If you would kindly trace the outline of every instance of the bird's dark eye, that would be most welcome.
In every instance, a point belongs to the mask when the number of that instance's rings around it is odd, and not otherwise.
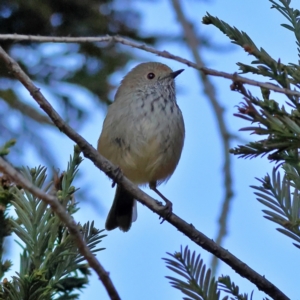
[[[155,78],[155,74],[151,72],[152,73],[148,73],[147,76],[147,78],[151,80],[151,79]]]

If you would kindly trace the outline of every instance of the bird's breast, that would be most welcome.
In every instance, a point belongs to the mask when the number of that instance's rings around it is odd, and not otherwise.
[[[118,103],[114,103],[112,109],[108,112],[98,146],[100,153],[120,167],[123,172],[129,179],[138,184],[147,183],[153,181],[163,181],[171,176],[177,166],[182,150],[184,139],[184,124],[181,112],[175,100],[160,95],[150,94],[145,97],[138,97],[124,105],[124,103],[118,108]]]

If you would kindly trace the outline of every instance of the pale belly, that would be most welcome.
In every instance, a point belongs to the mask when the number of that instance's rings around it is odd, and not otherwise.
[[[133,182],[137,184],[144,184],[155,181],[162,182],[168,179],[174,171],[180,158],[183,146],[184,138],[184,125],[181,113],[176,103],[168,106],[163,110],[159,107],[154,107],[153,112],[149,106],[146,110],[145,106],[133,114],[131,109],[125,113],[121,114],[117,121],[113,109],[109,112],[103,126],[103,130],[98,142],[98,151],[105,157],[121,169],[125,176]],[[159,102],[154,105],[160,106]]]

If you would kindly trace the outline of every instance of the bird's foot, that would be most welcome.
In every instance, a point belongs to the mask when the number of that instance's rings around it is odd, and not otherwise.
[[[162,219],[161,224],[165,221],[165,219],[171,216],[173,208],[173,206],[172,202],[165,197],[156,187],[156,182],[151,182],[149,185],[150,189],[151,189],[160,196],[162,200],[164,200],[166,204],[162,208],[162,209],[164,212],[164,216],[160,216],[159,220],[160,219]]]
[[[119,181],[122,178],[123,174],[120,168],[121,167],[117,167],[111,171],[111,173],[115,178],[113,179],[112,186],[113,188],[116,184],[118,180]]]
[[[173,206],[172,202],[167,199],[164,196],[164,201],[167,203],[163,206],[162,210],[164,211],[164,216],[162,217],[161,215],[159,219],[162,219],[160,223],[161,225],[165,220],[165,219],[171,216],[172,214]]]

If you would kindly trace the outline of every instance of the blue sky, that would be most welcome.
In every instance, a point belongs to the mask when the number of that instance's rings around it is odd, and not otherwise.
[[[176,171],[167,184],[160,186],[160,191],[173,202],[173,211],[212,239],[218,231],[217,220],[223,195],[222,165],[223,161],[221,144],[214,114],[199,82],[196,71],[177,62],[165,59],[134,49],[142,61],[159,61],[167,64],[174,70],[185,68],[184,72],[177,78],[177,100],[184,116],[186,127],[186,138],[182,157]],[[271,173],[273,165],[264,158],[245,160],[232,157],[235,196],[232,205],[228,227],[229,233],[223,246],[259,273],[276,285],[292,299],[298,299],[297,286],[300,273],[300,262],[296,258],[300,250],[292,245],[292,241],[275,230],[276,226],[264,218],[261,210],[265,208],[256,200],[252,189],[248,186],[258,184],[254,177],[263,177],[267,172]],[[151,300],[156,299],[181,299],[183,295],[169,285],[166,275],[174,275],[166,268],[162,257],[166,257],[166,252],[180,251],[180,246],[187,245],[201,255],[208,264],[211,258],[210,254],[193,244],[182,234],[166,222],[161,225],[157,216],[145,207],[138,204],[138,219],[127,234],[115,229],[104,239],[101,246],[107,249],[98,254],[98,258],[110,275],[122,299],[128,300],[135,299]],[[231,0],[199,1],[183,1],[185,14],[195,25],[198,31],[210,37],[219,50],[202,50],[207,67],[228,72],[238,71],[237,62],[249,63],[252,59],[240,48],[230,43],[229,39],[213,26],[206,26],[201,23],[202,18],[207,12],[248,33],[257,46],[262,47],[273,57],[285,63],[297,61],[296,45],[292,33],[279,25],[286,20],[276,11],[270,9],[271,3],[266,0]],[[95,227],[103,228],[106,216],[114,196],[114,191],[111,187],[111,181],[85,158],[80,170],[81,176],[80,184],[87,187],[100,204],[98,208],[84,205],[76,216],[76,221],[83,223],[90,220],[95,220]],[[141,30],[147,34],[156,33],[173,34],[181,32],[181,27],[177,22],[170,1],[120,1],[118,5],[137,8],[143,13]],[[238,133],[238,129],[249,124],[234,117],[235,107],[242,99],[240,95],[229,90],[230,81],[220,78],[211,78],[216,86],[218,99],[226,110],[225,117],[231,132],[246,140],[253,139],[246,133]],[[94,112],[80,132],[95,147],[101,130],[105,112],[102,107],[96,107],[87,94],[77,94],[76,101],[87,106]],[[64,145],[60,152],[59,162],[63,169],[73,149],[73,143],[62,134],[55,131],[45,131],[56,145]],[[256,287],[238,275],[226,265],[221,263],[218,274],[230,275],[233,281],[240,286],[241,291],[250,293],[254,289],[254,299],[260,299],[265,295],[257,291]],[[82,294],[81,299],[108,299],[105,290],[94,274],[90,285]],[[193,61],[190,52],[185,46],[167,42],[158,46],[158,50],[165,50]],[[116,83],[138,62],[133,61],[111,79]],[[28,161],[35,165],[39,164],[33,153],[28,153]],[[271,96],[283,103],[285,97],[275,94]],[[249,88],[254,95],[260,96],[260,91],[256,88]],[[145,188],[146,192],[157,198],[149,189]],[[232,147],[240,142],[233,140]],[[292,1],[292,5],[296,6],[297,1]],[[15,247],[15,256],[19,249]]]

